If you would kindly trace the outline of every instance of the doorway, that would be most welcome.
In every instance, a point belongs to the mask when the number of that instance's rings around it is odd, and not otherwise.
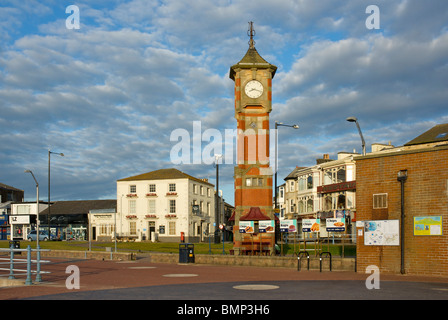
[[[155,238],[155,221],[149,221],[148,224],[148,229],[149,233],[148,238],[150,241],[154,241],[157,239],[152,239],[153,235]]]

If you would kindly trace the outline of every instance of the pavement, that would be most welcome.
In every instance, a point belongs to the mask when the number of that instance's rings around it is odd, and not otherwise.
[[[164,300],[177,301],[176,307],[182,301],[214,301],[220,303],[224,301],[235,303],[261,301],[271,304],[275,301],[298,300],[448,300],[448,279],[443,278],[380,274],[377,282],[373,281],[370,273],[362,273],[335,271],[299,271],[295,269],[189,264],[168,264],[152,263],[148,257],[134,261],[86,260],[50,259],[50,263],[42,265],[42,270],[52,272],[42,275],[42,282],[36,283],[33,275],[33,285],[4,286],[0,288],[0,300],[148,300],[157,301]],[[74,265],[79,271],[79,289],[68,289],[75,285],[73,269]],[[185,309],[175,309],[179,312],[189,312],[185,305]],[[2,278],[7,278],[8,272],[3,271]],[[373,283],[378,285],[372,289]],[[242,310],[230,309],[234,312]],[[16,277],[23,280],[24,276]]]

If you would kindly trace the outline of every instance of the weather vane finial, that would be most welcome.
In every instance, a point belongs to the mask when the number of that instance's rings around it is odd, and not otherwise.
[[[254,29],[253,26],[253,22],[251,21],[247,23],[249,23],[249,28],[247,32],[247,33],[250,38],[249,44],[249,48],[251,49],[255,48],[255,40],[254,42],[253,38],[255,35],[256,34]]]

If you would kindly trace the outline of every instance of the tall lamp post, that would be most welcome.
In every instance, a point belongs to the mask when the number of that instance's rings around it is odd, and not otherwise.
[[[400,170],[397,175],[397,179],[401,184],[401,224],[400,228],[401,234],[401,274],[405,274],[404,259],[405,239],[405,235],[404,231],[405,223],[404,201],[404,184],[407,179],[407,170]]]
[[[216,172],[216,204],[215,223],[218,227],[219,226],[220,214],[220,206],[219,187],[219,158],[222,158],[222,155],[218,154],[215,154]],[[222,228],[222,232],[223,250],[223,255],[224,253],[224,232]],[[219,243],[217,238],[215,236],[215,243]],[[223,225],[224,221],[222,221]],[[215,228],[215,230],[219,230],[217,229]]]
[[[37,259],[37,268],[36,281],[39,282],[41,281],[40,266],[40,248],[39,241],[40,231],[39,227],[40,223],[39,216],[39,184],[32,171],[30,170],[26,170],[24,172],[26,173],[30,173],[32,176],[36,184],[36,232],[37,236],[36,239]]]
[[[48,225],[48,236],[50,241],[51,239],[50,220],[50,210],[51,206],[50,201],[50,155],[53,154],[64,156],[64,154],[62,153],[58,153],[48,150],[48,215],[47,219]]]
[[[278,196],[277,181],[278,161],[278,132],[277,128],[280,126],[290,127],[295,129],[299,129],[299,126],[295,124],[293,125],[286,125],[280,122],[276,121],[275,122],[275,180],[275,202],[274,206],[276,211],[278,210]]]
[[[350,117],[346,118],[346,121],[351,122],[355,122],[361,138],[362,144],[362,153],[364,157],[366,154],[366,150],[364,137],[363,136],[358,122],[356,117]]]

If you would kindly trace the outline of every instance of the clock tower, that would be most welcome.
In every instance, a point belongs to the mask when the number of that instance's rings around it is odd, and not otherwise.
[[[235,98],[235,116],[237,123],[237,164],[234,169],[235,204],[234,250],[236,254],[243,249],[261,252],[267,248],[272,252],[275,244],[275,233],[260,233],[258,227],[258,220],[275,220],[272,197],[273,173],[269,163],[269,115],[272,109],[272,80],[278,67],[269,63],[260,56],[255,47],[253,22],[249,22],[248,36],[250,37],[249,48],[244,57],[236,64],[230,67],[229,77],[235,82],[234,92]],[[239,233],[240,221],[253,221],[254,225],[253,233]],[[254,244],[259,244],[255,249]]]

